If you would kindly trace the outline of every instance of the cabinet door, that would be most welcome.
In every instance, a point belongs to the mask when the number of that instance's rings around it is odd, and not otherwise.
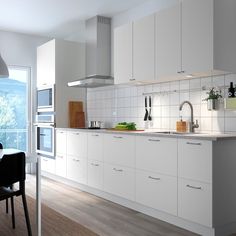
[[[132,23],[115,28],[114,33],[114,76],[115,84],[126,83],[133,79],[132,68]]]
[[[87,156],[87,133],[83,132],[78,132],[68,131],[67,136],[67,154],[69,155],[76,156],[80,158],[86,158]]]
[[[173,138],[151,137],[146,137],[136,136],[136,168],[143,170],[152,171],[160,173],[172,175],[177,177],[177,139]]]
[[[181,177],[194,180],[201,181],[209,183],[212,183],[212,143],[213,142],[209,141],[186,139],[179,139],[178,142],[178,175]]]
[[[191,0],[183,0],[181,4],[182,4],[182,69],[185,73],[189,74],[198,72],[202,72],[211,71],[213,68],[213,0],[197,0],[199,1]]]
[[[103,161],[103,134],[93,133],[88,133],[88,159],[98,160],[99,161]]]
[[[56,83],[55,82],[55,40],[52,40],[42,45],[37,48],[37,87],[44,85],[48,85]]]
[[[87,184],[87,160],[85,159],[81,159],[75,156],[67,156],[67,178],[83,184]]]
[[[56,156],[56,161],[55,165],[56,167],[55,173],[56,171],[56,175],[58,175],[62,177],[66,177],[66,167],[67,163],[66,158],[66,154],[61,154],[57,153]]]
[[[133,135],[125,135],[121,134],[117,133],[119,134],[104,134],[104,160],[105,162],[114,164],[121,165],[134,168],[135,158],[135,136]]]
[[[133,25],[133,78],[137,81],[154,80],[155,76],[154,73],[155,65],[154,67],[155,48],[154,44],[155,36],[155,26],[154,28],[155,21],[155,17],[154,15],[150,15],[134,22]]]
[[[48,158],[44,157],[41,157],[41,169],[44,171],[48,172],[52,174],[55,174],[55,160],[53,159]]]
[[[167,212],[174,215],[177,215],[177,177],[172,177],[151,172],[136,171],[136,201],[142,204],[146,205],[155,209]]]
[[[181,71],[181,28],[180,23],[181,25],[180,16],[180,3],[169,8],[163,10],[156,13],[156,22],[155,26],[156,30],[156,40],[155,44],[156,50],[156,64],[155,62],[156,70],[156,78],[159,79],[164,77],[173,76],[181,73],[177,73]]]
[[[103,188],[103,163],[96,160],[88,160],[88,185],[95,188],[102,190]]]
[[[135,198],[135,172],[133,169],[119,166],[116,165],[104,164],[104,191],[106,191],[112,194],[117,195],[123,197],[127,199],[134,200]]]
[[[66,142],[67,140],[66,135],[66,131],[58,130],[56,132],[56,153],[65,154],[66,154],[66,145],[67,147]]]
[[[179,179],[178,194],[178,216],[182,217],[183,218],[200,224],[212,227],[212,185],[210,184],[206,184],[199,182],[181,179]]]

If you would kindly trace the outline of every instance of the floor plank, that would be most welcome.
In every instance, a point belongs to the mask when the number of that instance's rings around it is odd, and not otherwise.
[[[195,236],[198,235],[175,226],[146,215],[95,196],[66,185],[47,178],[42,178],[42,202],[67,217],[81,224],[96,233],[102,236],[177,236]],[[35,177],[31,175],[27,176],[26,192],[31,196],[35,197]]]

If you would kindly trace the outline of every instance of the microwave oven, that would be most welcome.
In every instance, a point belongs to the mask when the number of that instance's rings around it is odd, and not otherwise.
[[[54,110],[54,101],[55,89],[54,85],[49,85],[51,86],[45,86],[37,88],[37,112],[53,112]]]

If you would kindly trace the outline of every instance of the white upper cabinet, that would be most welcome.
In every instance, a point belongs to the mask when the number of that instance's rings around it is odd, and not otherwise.
[[[182,6],[182,70],[186,74],[190,74],[200,72],[207,72],[213,70],[213,0],[183,0],[181,4]]]
[[[178,72],[181,72],[181,27],[180,22],[181,12],[180,8],[181,8],[180,4],[176,4],[176,5],[161,11],[156,14],[156,21],[155,25],[156,31],[156,39],[155,43],[156,47],[156,64],[155,62],[156,70],[156,78],[158,79],[164,77],[172,76],[176,76]]]
[[[42,45],[37,48],[37,87],[45,85],[55,84],[55,59],[56,61],[55,54],[55,40],[52,40]]]
[[[134,22],[133,25],[133,79],[137,81],[145,81],[154,80],[155,76],[154,72],[155,42],[155,26],[154,28],[155,20],[155,15],[150,15]]]
[[[132,68],[132,23],[131,23],[118,27],[114,30],[114,79],[116,84],[125,83],[129,82],[133,79]]]

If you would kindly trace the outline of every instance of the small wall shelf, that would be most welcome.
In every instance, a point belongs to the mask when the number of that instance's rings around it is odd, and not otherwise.
[[[236,110],[236,97],[234,98],[225,98],[224,101],[224,108],[227,110]]]

